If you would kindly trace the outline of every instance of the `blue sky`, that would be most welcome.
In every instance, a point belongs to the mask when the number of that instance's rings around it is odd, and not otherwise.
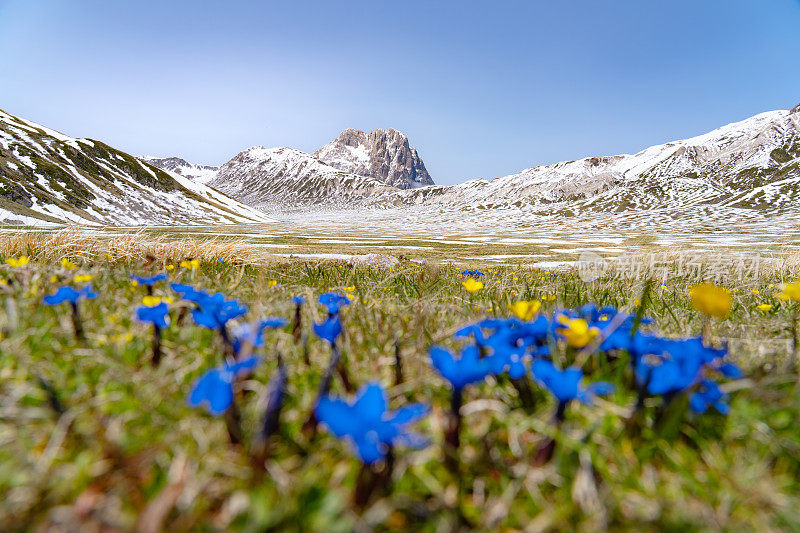
[[[93,137],[134,154],[178,155],[195,162],[219,164],[251,145],[288,146],[311,152],[349,126],[364,130],[393,127],[406,133],[438,183],[454,183],[477,177],[497,177],[536,165],[588,156],[635,152],[647,146],[695,135],[767,110],[788,109],[800,102],[800,0],[553,1],[483,2],[382,1],[332,2],[203,1],[0,0],[0,108],[75,136]]]

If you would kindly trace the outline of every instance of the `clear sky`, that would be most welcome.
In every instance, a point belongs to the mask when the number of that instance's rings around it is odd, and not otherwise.
[[[366,130],[391,127],[406,132],[436,182],[448,184],[476,177],[496,177],[537,165],[589,156],[636,152],[649,145],[692,136],[767,110],[788,109],[800,102],[800,0],[598,0],[491,2],[412,0],[395,1],[117,0],[0,0],[0,108],[74,136],[97,138],[132,154],[177,155],[198,163],[220,164],[251,145],[288,146],[311,152],[348,127]]]

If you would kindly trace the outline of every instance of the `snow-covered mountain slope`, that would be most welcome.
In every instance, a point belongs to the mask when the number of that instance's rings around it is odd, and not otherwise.
[[[701,136],[651,147],[636,154],[589,158],[530,168],[516,174],[491,180],[474,180],[448,187],[431,187],[399,193],[395,199],[407,204],[440,204],[454,206],[468,205],[485,209],[533,207],[539,206],[548,211],[572,215],[588,211],[616,213],[684,208],[698,206],[742,209],[766,213],[789,210],[800,212],[800,105],[791,111],[768,112],[720,128]]]
[[[0,223],[35,225],[68,223],[126,225],[188,224],[258,222],[269,220],[264,214],[221,193],[176,174],[166,172],[95,140],[72,138],[24,119],[15,117],[0,110]]]
[[[393,129],[377,129],[367,134],[360,130],[346,129],[334,140],[312,154],[322,162],[342,171],[362,176],[375,178],[382,182],[400,189],[411,189],[434,184],[434,183],[416,149],[410,146],[408,139],[403,133]]]
[[[254,147],[243,151],[219,169],[217,176],[209,185],[241,201],[254,206],[280,206],[287,207],[321,205],[347,207],[356,204],[362,205],[399,190],[375,179],[341,171],[323,163],[309,154],[289,148],[274,148]]]
[[[216,177],[219,167],[195,164],[190,163],[183,159],[178,157],[159,158],[151,156],[141,156],[139,159],[154,166],[188,178],[197,183],[205,184],[211,181]]]

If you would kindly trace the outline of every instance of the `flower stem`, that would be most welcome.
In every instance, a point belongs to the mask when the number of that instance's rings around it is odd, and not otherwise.
[[[280,416],[284,401],[286,390],[287,373],[281,353],[277,352],[278,365],[277,374],[270,384],[262,429],[254,448],[253,458],[255,466],[260,470],[264,470],[266,460],[270,452],[271,439],[278,434],[280,427]]]
[[[153,326],[153,336],[152,355],[151,362],[153,367],[159,366],[162,354],[161,347],[161,330],[155,323]]]
[[[390,494],[392,473],[394,466],[394,456],[393,447],[390,446],[384,461],[382,467],[374,463],[369,465],[363,464],[358,476],[353,495],[353,502],[355,507],[360,510],[365,508],[370,502],[377,489],[382,488],[382,492],[386,495]]]
[[[335,344],[332,344],[332,348],[330,361],[325,373],[320,383],[317,395],[310,414],[302,428],[302,432],[310,439],[315,434],[318,422],[316,415],[316,407],[323,396],[329,392],[333,374],[339,362],[340,354]]]
[[[394,352],[395,364],[394,368],[395,380],[395,385],[399,385],[403,383],[404,380],[402,359],[399,339],[395,339],[394,346]]]
[[[76,338],[79,342],[85,342],[85,336],[80,316],[78,304],[77,302],[71,302],[72,314],[72,318],[74,330]]]
[[[450,408],[445,436],[444,450],[445,462],[446,467],[456,478],[460,478],[459,467],[458,452],[460,445],[460,435],[462,418],[460,412],[463,401],[463,392],[461,388],[454,388],[452,393]]]
[[[536,403],[530,383],[526,375],[522,377],[509,379],[517,391],[522,405],[526,411],[531,412],[535,409]]]
[[[235,400],[225,412],[224,417],[226,424],[226,426],[231,444],[236,445],[240,444],[243,440],[243,432],[241,424],[241,414]]]
[[[355,389],[350,378],[346,363],[346,359],[340,355],[336,369],[340,379],[344,388],[347,393],[352,394],[355,390]],[[334,344],[334,349],[337,349]]]

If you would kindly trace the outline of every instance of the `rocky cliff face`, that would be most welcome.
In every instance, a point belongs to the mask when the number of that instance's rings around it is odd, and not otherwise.
[[[380,129],[374,130],[367,134],[360,130],[346,129],[335,140],[311,154],[324,163],[339,170],[361,176],[375,178],[382,182],[400,189],[411,189],[435,184],[434,183],[417,151],[409,145],[408,138],[402,133],[393,129],[384,130]]]

